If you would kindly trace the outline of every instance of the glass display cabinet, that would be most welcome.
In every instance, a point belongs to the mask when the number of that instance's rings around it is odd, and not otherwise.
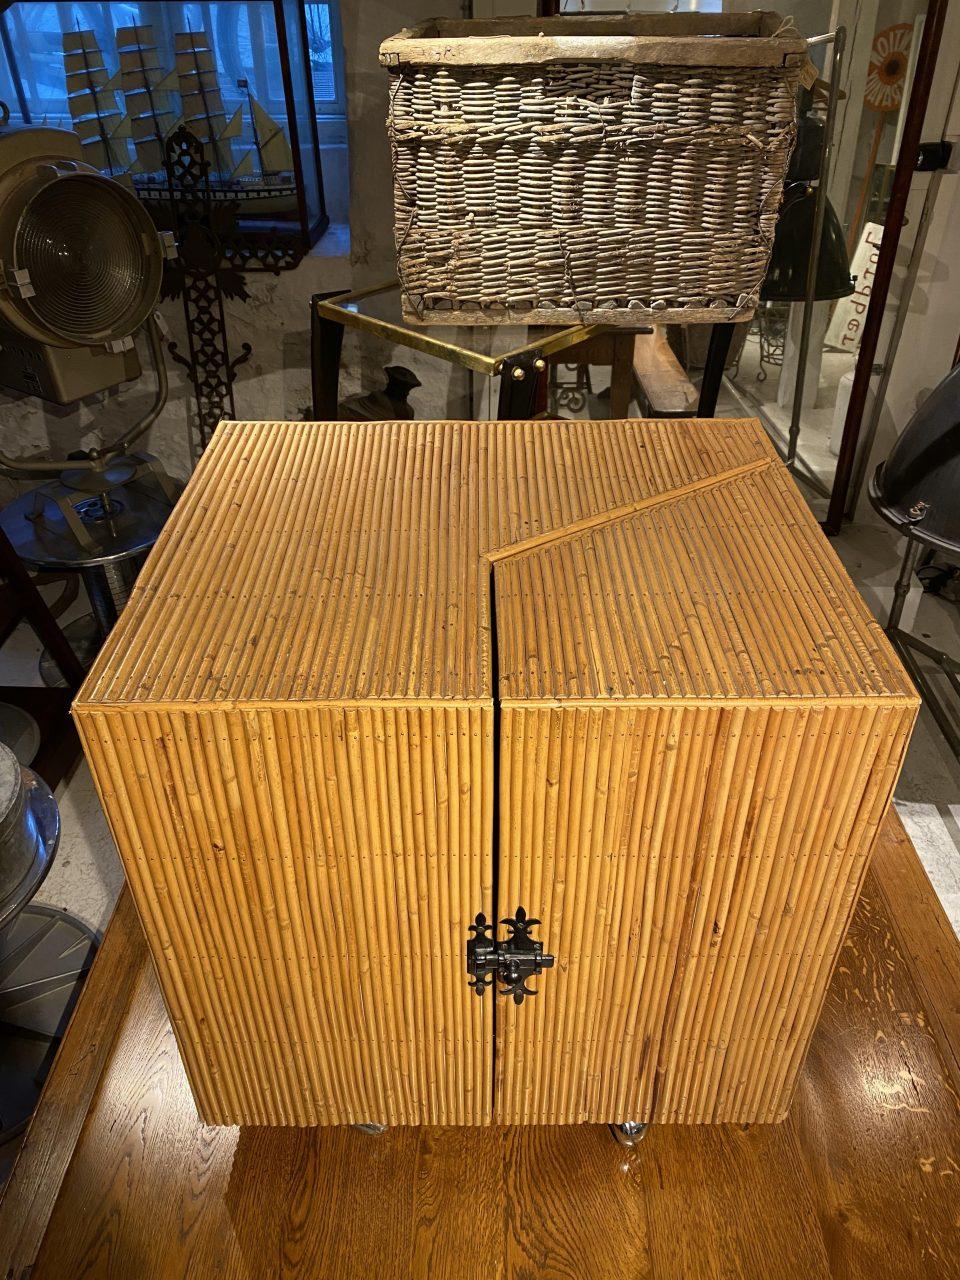
[[[139,3],[16,3],[0,19],[0,96],[9,104],[12,122],[74,129],[82,139],[86,160],[107,174],[129,183],[162,224],[168,218],[169,182],[165,159],[165,142],[180,125],[203,143],[210,190],[216,198],[236,203],[239,223],[289,232],[306,250],[328,226],[317,136],[318,94],[339,83],[334,66],[338,31],[334,3],[305,5],[299,0],[247,0],[243,2],[161,3],[143,0]]]

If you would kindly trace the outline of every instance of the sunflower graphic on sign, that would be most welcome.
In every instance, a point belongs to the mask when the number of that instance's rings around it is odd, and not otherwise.
[[[864,104],[877,113],[869,155],[863,177],[855,211],[848,230],[847,245],[848,253],[852,255],[858,240],[866,208],[869,188],[889,114],[898,110],[902,102],[908,67],[909,50],[914,27],[908,23],[898,23],[885,28],[877,33],[874,39],[865,87]]]
[[[874,40],[869,64],[864,97],[865,105],[878,112],[884,113],[898,109],[901,104],[908,63],[909,50],[913,29],[910,23],[900,23],[889,26],[877,33]]]

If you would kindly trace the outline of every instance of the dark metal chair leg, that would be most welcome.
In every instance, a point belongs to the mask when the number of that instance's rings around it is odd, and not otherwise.
[[[313,410],[313,420],[318,421],[335,421],[338,413],[340,365],[344,329],[343,325],[320,314],[313,299],[311,305],[311,379]]]
[[[540,377],[546,368],[546,362],[540,352],[532,351],[518,357],[504,360],[499,368],[500,384],[497,416],[498,420],[521,420],[531,418],[536,411]]]
[[[30,576],[26,568],[4,532],[0,531],[0,575],[7,580],[16,596],[26,618],[62,673],[68,688],[77,689],[83,682],[86,672]]]
[[[912,577],[920,555],[922,544],[908,533],[906,535],[906,544],[886,626],[888,633],[898,629],[906,599],[909,592]]]
[[[713,326],[710,338],[706,360],[702,378],[697,416],[703,418],[710,418],[714,416],[720,388],[733,334],[734,327],[733,323],[720,323]]]

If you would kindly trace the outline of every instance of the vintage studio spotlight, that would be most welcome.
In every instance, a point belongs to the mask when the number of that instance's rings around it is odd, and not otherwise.
[[[137,378],[141,371],[133,339],[143,328],[156,374],[156,392],[150,409],[112,444],[74,453],[68,458],[27,458],[0,454],[0,466],[25,475],[46,475],[45,482],[18,497],[0,513],[0,524],[24,563],[43,572],[77,572],[84,578],[94,615],[68,625],[66,632],[83,662],[90,661],[123,606],[137,572],[177,498],[178,488],[152,455],[131,448],[158,417],[168,397],[162,338],[156,315],[164,258],[176,253],[171,236],[161,235],[131,191],[82,161],[81,141],[73,132],[43,127],[14,128],[0,124],[0,385],[63,405]]]

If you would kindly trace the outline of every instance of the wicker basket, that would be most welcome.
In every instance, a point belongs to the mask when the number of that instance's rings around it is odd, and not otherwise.
[[[433,20],[383,42],[379,58],[393,76],[388,123],[394,168],[398,265],[407,319],[449,324],[597,322],[636,325],[649,318],[682,323],[747,319],[752,315],[768,262],[783,180],[795,135],[795,92],[809,68],[805,42],[779,14],[759,13],[591,16],[483,21]]]

